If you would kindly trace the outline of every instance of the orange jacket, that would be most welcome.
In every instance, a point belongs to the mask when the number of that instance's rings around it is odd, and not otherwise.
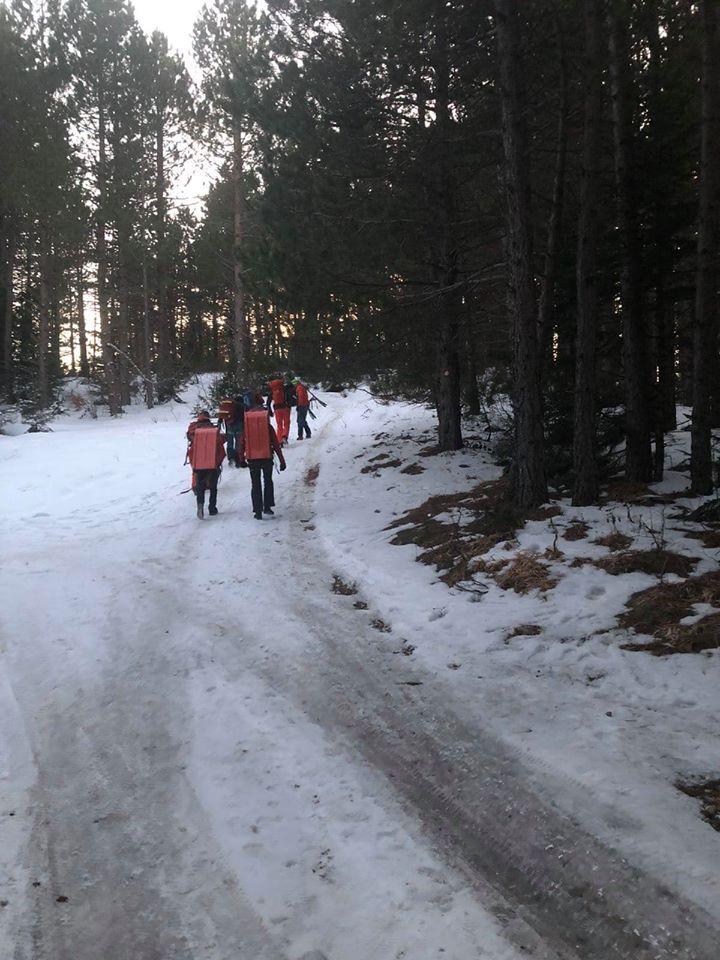
[[[283,408],[287,406],[285,394],[285,387],[283,379],[275,379],[270,381],[268,385],[273,405],[276,408]]]
[[[297,398],[297,402],[298,406],[309,407],[309,394],[307,389],[303,383],[299,383],[295,385],[295,390]]]

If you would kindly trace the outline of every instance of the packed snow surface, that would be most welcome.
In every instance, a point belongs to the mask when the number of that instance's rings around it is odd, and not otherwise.
[[[466,489],[499,473],[484,448],[417,459],[432,437],[432,413],[420,405],[378,402],[367,393],[325,394],[311,441],[290,442],[287,472],[276,476],[277,516],[258,523],[251,516],[247,471],[224,469],[216,518],[195,519],[183,432],[210,379],[204,377],[176,402],[149,411],[134,406],[120,419],[60,416],[50,432],[0,438],[0,474],[5,495],[0,675],[0,956],[21,960],[264,960],[357,960],[680,956],[657,923],[632,954],[569,946],[551,915],[552,888],[542,916],[481,850],[445,839],[480,790],[478,810],[521,809],[527,831],[489,824],[509,858],[551,829],[544,855],[573,858],[570,870],[610,870],[616,862],[702,913],[702,924],[720,926],[720,836],[698,817],[698,803],[675,789],[676,778],[720,772],[718,654],[656,658],[620,649],[616,618],[632,593],[655,582],[644,573],[615,577],[593,567],[561,568],[554,591],[519,595],[488,582],[482,593],[447,588],[432,567],[414,562],[418,548],[391,546],[387,524],[434,493]],[[626,531],[639,543],[650,534],[630,516],[611,519],[606,508],[564,509],[558,527],[576,518]],[[546,521],[523,529],[518,547],[544,551],[554,540]],[[716,568],[716,555],[679,536],[675,548],[702,555],[696,573]],[[590,556],[607,552],[586,542],[562,543],[565,553]],[[403,466],[361,471],[380,452]],[[505,639],[520,624],[538,624],[542,634]],[[335,575],[358,592],[337,596],[331,589]],[[420,461],[423,471],[399,472]]]

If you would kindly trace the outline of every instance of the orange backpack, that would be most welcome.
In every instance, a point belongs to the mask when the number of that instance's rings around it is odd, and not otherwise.
[[[218,442],[219,430],[215,427],[197,427],[192,434],[192,441],[189,456],[190,463],[194,471],[208,469],[216,469],[223,460],[222,447]]]
[[[269,383],[273,405],[277,408],[283,408],[287,405],[285,391],[285,386],[283,380],[279,379],[273,379]]]
[[[245,459],[270,459],[272,455],[270,436],[270,427],[267,410],[263,409],[246,411],[244,428],[245,436]]]

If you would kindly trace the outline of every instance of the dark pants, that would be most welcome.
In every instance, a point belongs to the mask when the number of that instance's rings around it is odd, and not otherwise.
[[[241,446],[239,439],[243,429],[243,424],[229,424],[226,426],[227,446],[227,455],[228,461],[236,461],[236,442],[239,453]]]
[[[194,489],[198,503],[204,504],[206,490],[210,491],[209,502],[209,507],[212,509],[216,507],[218,482],[220,474],[220,468],[216,469],[205,469],[195,471],[195,485]]]
[[[310,409],[306,406],[298,405],[296,409],[297,411],[297,417],[298,439],[302,439],[304,430],[306,438],[310,438],[312,434],[310,428],[307,423],[308,409]]]
[[[254,513],[259,513],[274,506],[273,459],[255,459],[247,461],[250,473],[252,486],[252,504]]]

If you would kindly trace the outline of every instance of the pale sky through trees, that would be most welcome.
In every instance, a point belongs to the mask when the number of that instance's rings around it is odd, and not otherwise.
[[[138,20],[147,33],[157,30],[164,32],[168,38],[170,46],[183,54],[187,59],[191,58],[193,25],[203,7],[203,0],[132,0]],[[192,72],[193,63],[188,64]]]

